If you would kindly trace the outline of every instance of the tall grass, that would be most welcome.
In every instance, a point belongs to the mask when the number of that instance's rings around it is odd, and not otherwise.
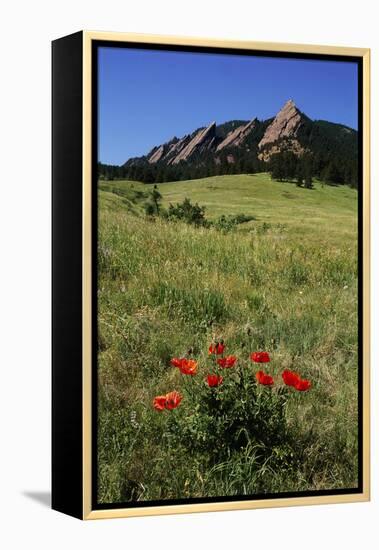
[[[337,218],[347,223],[336,223],[329,231],[326,221],[302,226],[302,214],[293,214],[290,220],[252,221],[227,234],[216,229],[195,228],[185,224],[146,219],[137,205],[143,196],[118,193],[104,187],[100,197],[98,265],[99,331],[99,427],[98,432],[99,502],[180,498],[350,487],[357,486],[357,264],[355,246],[355,211],[343,188],[331,190],[336,198],[341,191],[341,202],[333,205]],[[314,382],[308,395],[295,394],[287,410],[287,423],[295,437],[291,444],[292,458],[272,456],[261,460],[262,448],[252,443],[210,465],[201,454],[178,449],[173,453],[167,441],[166,417],[156,412],[151,405],[153,396],[181,386],[180,374],[169,365],[171,357],[191,353],[199,359],[201,377],[206,374],[206,351],[211,339],[223,338],[235,355],[246,358],[249,351],[264,349],[270,351],[274,359],[270,365],[270,373],[278,376],[284,368],[294,369]],[[313,216],[322,218],[324,205],[314,191],[301,190],[304,194],[315,193]],[[227,200],[222,213],[229,215]],[[207,197],[211,216],[211,197]],[[190,405],[182,401],[181,410]],[[246,214],[256,214],[255,210],[247,210]],[[270,186],[267,194],[276,193]],[[286,205],[286,197],[279,200]]]

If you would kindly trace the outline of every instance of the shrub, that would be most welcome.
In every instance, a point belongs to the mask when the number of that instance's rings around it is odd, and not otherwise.
[[[191,411],[189,415],[186,406],[179,410],[177,415],[170,416],[167,429],[175,446],[179,445],[185,447],[189,453],[201,453],[205,454],[216,462],[226,458],[231,452],[245,447],[249,444],[259,444],[263,450],[265,456],[271,455],[272,448],[284,443],[286,439],[285,409],[286,395],[282,388],[268,388],[258,385],[251,372],[247,372],[245,367],[225,378],[222,385],[215,388],[209,388],[206,382],[196,384],[191,380],[186,380],[185,396],[191,404]]]
[[[309,390],[311,383],[293,372],[293,380],[290,384],[284,375],[279,384],[273,377],[261,370],[257,372],[249,360],[243,361],[233,356],[224,356],[224,344],[220,354],[217,347],[209,347],[210,353],[202,368],[198,368],[197,361],[175,358],[170,362],[184,374],[180,392],[183,402],[176,410],[168,411],[167,422],[163,438],[165,443],[172,453],[186,453],[192,456],[199,456],[210,465],[220,463],[228,459],[236,452],[240,452],[247,448],[259,449],[256,458],[258,468],[268,460],[275,461],[276,456],[280,462],[289,464],[294,453],[292,447],[292,437],[286,419],[286,411],[290,393],[296,390],[302,392]],[[270,358],[267,352],[256,352],[251,355],[251,360],[266,368]],[[181,365],[186,362],[191,362],[191,373]],[[164,402],[165,396],[159,396]]]
[[[249,222],[255,220],[255,217],[251,215],[242,214],[233,215],[227,216],[223,215],[218,218],[212,225],[217,229],[225,233],[227,233],[235,229],[237,225]]]
[[[189,224],[197,226],[208,226],[209,224],[205,217],[205,206],[199,206],[198,203],[194,204],[191,203],[190,199],[186,198],[182,203],[177,203],[176,206],[170,204],[167,213],[167,218],[170,220],[178,220],[183,221]]]
[[[153,202],[147,202],[145,205],[145,212],[147,216],[154,216],[156,213],[156,208]]]

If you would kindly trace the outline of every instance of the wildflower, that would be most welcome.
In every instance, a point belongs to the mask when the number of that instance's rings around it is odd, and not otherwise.
[[[253,362],[262,363],[270,362],[270,357],[268,352],[253,352],[252,354],[251,352],[250,358]]]
[[[309,380],[303,379],[299,379],[295,385],[295,389],[299,391],[305,391],[309,390],[311,386],[311,382]]]
[[[274,380],[272,376],[266,374],[262,371],[258,371],[256,374],[256,378],[258,383],[267,386],[271,386],[274,384]]]
[[[180,368],[181,365],[184,360],[183,358],[172,358],[170,362],[172,366]]]
[[[192,359],[180,358],[173,358],[170,362],[172,366],[179,368],[180,372],[183,374],[194,375],[197,373],[197,369],[198,365],[196,361]]]
[[[300,380],[300,376],[296,373],[292,371],[288,370],[285,370],[282,374],[282,378],[285,384],[289,386],[295,387],[296,385]]]
[[[197,373],[197,369],[198,365],[196,361],[191,359],[184,359],[179,369],[182,374],[190,375],[194,375]]]
[[[307,391],[311,386],[311,382],[307,380],[301,378],[298,374],[294,372],[289,370],[285,370],[282,374],[282,376],[283,380],[286,385],[294,387],[296,390],[301,391]]]
[[[228,368],[233,367],[237,360],[237,357],[231,355],[229,356],[217,359],[217,364],[221,366],[223,368]]]
[[[132,410],[130,414],[130,423],[133,428],[137,429],[139,426],[139,424],[136,419],[137,415],[135,410]]]
[[[219,355],[223,354],[225,347],[224,343],[222,341],[220,342],[216,342],[215,344],[211,344],[209,347],[209,355],[214,354]]]
[[[156,410],[161,411],[165,409],[166,401],[166,396],[164,395],[162,396],[156,396],[153,401],[153,405]]]
[[[206,380],[209,387],[216,387],[222,384],[223,380],[223,377],[218,375],[208,375]]]
[[[171,410],[179,406],[182,399],[182,395],[176,391],[172,391],[165,395],[157,396],[153,399],[153,405],[156,410],[161,411],[165,409]]]
[[[165,405],[165,409],[171,410],[179,406],[180,403],[182,399],[182,395],[178,392],[177,391],[173,391],[165,395],[166,400]]]

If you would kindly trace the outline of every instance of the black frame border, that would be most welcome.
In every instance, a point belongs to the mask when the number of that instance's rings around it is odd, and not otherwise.
[[[92,103],[91,123],[92,145],[91,171],[92,175],[91,187],[92,229],[92,240],[91,244],[92,260],[92,318],[91,322],[92,376],[92,423],[91,427],[92,455],[92,510],[151,508],[162,505],[166,507],[178,505],[216,503],[225,502],[277,500],[288,498],[313,497],[356,494],[363,494],[363,321],[364,317],[363,306],[363,150],[363,58],[359,56],[301,53],[290,52],[207,46],[196,46],[105,40],[94,39],[91,45],[92,71],[91,89]],[[97,365],[98,339],[97,328],[97,283],[98,279],[97,264],[98,225],[97,221],[98,211],[97,185],[98,143],[98,48],[113,48],[168,51],[256,57],[287,58],[357,63],[358,73],[358,167],[360,177],[358,187],[358,349],[358,487],[342,489],[296,492],[269,493],[258,495],[223,497],[210,497],[132,502],[97,503],[98,456],[97,449],[98,374]]]

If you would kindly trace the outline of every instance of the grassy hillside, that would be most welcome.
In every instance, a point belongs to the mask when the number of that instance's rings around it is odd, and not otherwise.
[[[285,224],[293,233],[306,234],[307,238],[324,238],[323,229],[327,233],[326,237],[328,241],[335,236],[337,244],[343,237],[352,242],[356,233],[357,191],[346,186],[337,186],[323,185],[319,182],[314,183],[316,189],[310,190],[299,188],[294,184],[272,181],[269,174],[217,176],[203,179],[159,184],[159,190],[163,197],[163,206],[167,207],[170,203],[182,202],[185,197],[206,207],[206,216],[210,219],[214,219],[223,214],[253,214],[258,222],[277,223]],[[151,185],[126,181],[100,182],[100,190],[112,191],[127,199],[138,202],[142,204]]]
[[[354,189],[317,185],[312,191],[287,183],[272,182],[266,174],[225,176],[159,185],[164,207],[187,198],[206,206],[206,217],[244,213],[256,218],[226,235],[214,228],[202,228],[145,217],[143,207],[150,186],[134,182],[100,182],[99,203],[99,435],[99,500],[103,502],[180,498],[349,487],[357,486],[357,263],[356,259],[357,197]],[[196,416],[202,402],[194,392],[212,367],[207,351],[210,341],[224,339],[228,352],[238,356],[238,364],[224,385],[226,396],[234,383],[240,388],[234,401],[246,403],[256,390],[251,385],[257,368],[248,361],[250,351],[267,350],[273,359],[266,369],[278,382],[283,368],[296,370],[313,383],[310,392],[289,394],[281,424],[288,440],[271,447],[258,438],[215,455],[203,435],[201,452],[195,444],[207,430],[202,417]],[[153,397],[174,389],[185,394],[179,409],[157,413],[152,406]],[[170,358],[189,354],[200,363],[197,377],[185,377],[170,365]],[[272,388],[272,411],[277,407],[283,390]],[[259,403],[267,396],[258,392]]]

